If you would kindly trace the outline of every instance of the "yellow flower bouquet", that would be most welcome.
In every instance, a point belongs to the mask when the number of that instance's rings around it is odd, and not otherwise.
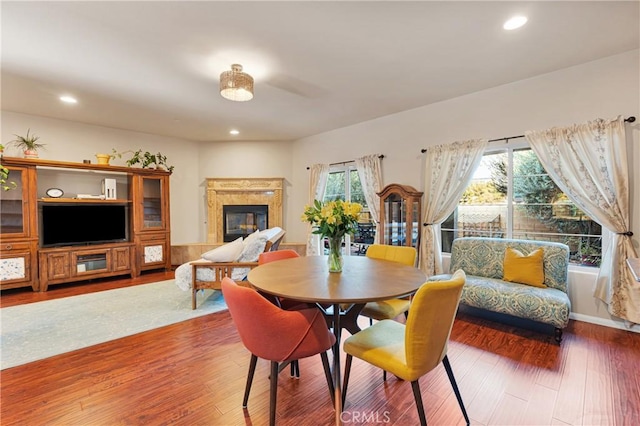
[[[313,232],[329,239],[329,272],[341,272],[343,263],[341,247],[343,238],[345,234],[349,234],[353,235],[357,230],[358,218],[362,208],[361,204],[339,200],[324,202],[325,203],[315,200],[312,206],[307,205],[302,216],[302,221],[312,224],[315,228]]]

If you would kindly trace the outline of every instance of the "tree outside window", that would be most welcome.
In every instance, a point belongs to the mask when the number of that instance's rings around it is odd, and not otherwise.
[[[510,149],[485,154],[479,167],[454,212],[442,225],[443,252],[449,252],[452,239],[464,236],[476,236],[562,242],[569,246],[571,254],[571,262],[588,266],[600,266],[602,227],[576,207],[551,179],[543,168],[534,152],[530,148]]]

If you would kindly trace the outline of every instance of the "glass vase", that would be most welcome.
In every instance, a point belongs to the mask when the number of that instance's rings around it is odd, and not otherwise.
[[[328,236],[329,245],[328,264],[329,272],[341,272],[343,267],[342,242],[344,236]]]

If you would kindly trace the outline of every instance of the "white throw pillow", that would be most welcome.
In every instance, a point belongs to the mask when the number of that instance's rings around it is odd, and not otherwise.
[[[243,239],[244,238],[240,237],[232,242],[228,243],[202,254],[202,258],[209,261],[214,262],[233,262],[240,256],[244,248]]]
[[[259,233],[255,233],[248,236],[245,240],[244,248],[241,253],[236,262],[257,262],[260,254],[264,252],[267,240],[266,236]]]
[[[243,243],[244,247],[246,247],[254,242],[261,233],[263,231],[256,230],[256,231],[248,235],[244,238]]]

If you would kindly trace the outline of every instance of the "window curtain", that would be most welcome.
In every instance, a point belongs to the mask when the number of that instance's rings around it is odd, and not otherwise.
[[[315,164],[310,167],[309,192],[310,199],[309,201],[309,205],[313,204],[314,200],[322,201],[326,187],[329,170],[329,164]],[[313,229],[312,225],[308,224],[307,248],[306,252],[306,256],[319,255],[323,253],[320,246],[320,235],[312,233]]]
[[[611,243],[603,251],[601,264],[594,296],[606,302],[610,314],[636,324],[640,323],[640,284],[635,281],[625,263],[627,258],[637,256],[632,244],[629,217],[630,209],[628,168],[624,119],[619,117],[612,120],[598,119],[566,128],[556,128],[540,131],[529,131],[524,134],[547,172],[562,191],[583,211],[612,233]]]
[[[374,242],[379,244],[381,232],[379,220],[380,215],[379,202],[379,198],[377,194],[382,188],[381,164],[381,160],[378,155],[369,155],[355,160],[356,166],[363,190],[364,196],[368,206],[372,218],[376,226],[375,238]]]
[[[442,273],[442,265],[440,225],[454,210],[481,160],[487,144],[487,139],[475,139],[430,147],[426,151],[425,158],[423,214],[424,222],[421,233],[420,250],[420,269],[429,276]]]

